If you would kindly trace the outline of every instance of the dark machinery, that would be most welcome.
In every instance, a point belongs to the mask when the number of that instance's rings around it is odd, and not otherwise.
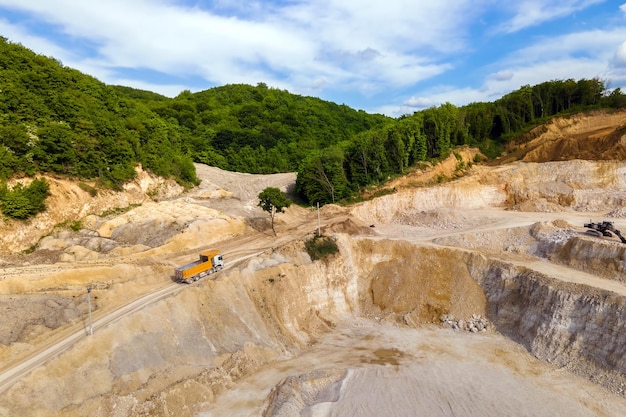
[[[626,238],[624,238],[619,230],[615,229],[613,222],[607,221],[601,221],[603,222],[596,223],[592,222],[583,224],[585,228],[589,229],[587,232],[592,234],[596,236],[605,236],[610,237],[617,236],[621,241],[621,242],[626,244]]]

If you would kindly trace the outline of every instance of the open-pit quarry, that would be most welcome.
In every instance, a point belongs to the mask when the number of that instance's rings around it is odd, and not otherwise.
[[[394,181],[395,192],[348,207],[327,205],[318,210],[293,205],[276,219],[277,237],[270,230],[268,216],[256,206],[256,195],[268,185],[290,190],[296,176],[292,174],[253,176],[197,165],[201,186],[187,192],[144,173],[123,192],[90,196],[74,183],[51,179],[54,195],[49,212],[26,224],[5,222],[0,259],[0,306],[4,319],[0,324],[0,416],[261,416],[265,417],[378,416],[626,416],[626,246],[615,236],[595,236],[582,226],[589,221],[613,221],[615,228],[626,232],[626,161],[566,160],[512,162],[496,166],[476,165],[461,173],[456,169],[459,155],[470,165],[476,151],[464,149],[447,161]],[[196,259],[200,251],[217,247],[226,258],[226,269],[188,286],[173,282],[174,268]],[[334,239],[340,252],[313,262],[303,243],[319,232]],[[58,226],[69,218],[81,218],[80,227]],[[427,180],[443,173],[451,180],[437,183]],[[598,128],[611,132],[604,117]]]

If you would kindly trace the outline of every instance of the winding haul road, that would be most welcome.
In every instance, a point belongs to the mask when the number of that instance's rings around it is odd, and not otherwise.
[[[0,365],[0,393],[2,393],[31,372],[70,348],[78,341],[89,335],[89,329],[81,322],[56,332],[43,342],[33,347],[32,350]],[[242,236],[238,236],[220,243],[220,249],[226,257],[226,264],[223,271],[233,267],[239,263],[262,253],[267,250],[295,239],[301,239],[311,231],[311,218],[316,217],[313,212],[290,219],[282,225],[283,232],[278,236],[271,236],[261,232]],[[136,299],[116,308],[112,311],[95,311],[92,326],[93,331],[104,328],[129,315],[153,303],[183,290],[188,285],[176,283],[169,283],[154,291],[143,295]],[[196,253],[201,249],[196,249],[178,253],[174,258]],[[344,220],[345,216],[331,216],[330,221]],[[30,267],[16,268],[15,274],[19,274]],[[37,266],[36,270],[40,270],[41,266]],[[217,278],[220,274],[211,276]]]
[[[26,356],[0,366],[0,393],[5,391],[32,371],[71,348],[75,343],[88,335],[88,329],[81,322],[58,332],[44,343],[37,346]],[[271,248],[302,237],[311,232],[311,219],[300,218],[285,225],[287,231],[276,237],[259,234],[237,237],[223,243],[223,253],[228,255],[227,263],[224,269],[228,269],[247,259],[258,255]],[[482,232],[530,225],[535,222],[567,217],[577,224],[584,214],[572,213],[512,213],[501,210],[487,209],[482,212],[492,215],[492,222],[467,229],[454,231],[434,230],[425,233],[407,230],[412,228],[404,226],[401,238],[406,239],[409,232],[415,240],[426,243],[437,237],[476,232]],[[183,290],[188,286],[175,283],[170,283],[158,289],[142,296],[110,312],[99,311],[95,313],[92,328],[96,331],[112,324],[151,304]],[[618,282],[604,279],[559,265],[537,261],[523,264],[526,267],[560,280],[588,285],[626,295],[626,285]],[[376,227],[378,236],[374,239],[398,238],[397,232],[380,225]],[[345,213],[325,217],[323,225],[342,222],[348,217]]]
[[[54,338],[49,339],[48,343],[39,346],[29,354],[27,358],[16,363],[6,364],[0,369],[0,394],[6,390],[32,371],[70,348],[79,340],[88,336],[89,331],[80,324],[76,324],[63,331]],[[153,303],[184,289],[186,285],[175,283],[165,286],[151,293],[146,294],[94,320],[92,324],[93,331],[106,327],[125,317],[130,315]],[[228,269],[240,262],[263,253],[255,250],[255,252],[230,261],[223,269]]]

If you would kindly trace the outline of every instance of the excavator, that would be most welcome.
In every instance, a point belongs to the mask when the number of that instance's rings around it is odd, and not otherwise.
[[[615,229],[613,222],[607,221],[603,221],[598,223],[590,222],[583,225],[590,230],[586,231],[597,236],[604,236],[611,237],[614,235],[620,239],[622,243],[626,244],[626,239],[619,230]]]

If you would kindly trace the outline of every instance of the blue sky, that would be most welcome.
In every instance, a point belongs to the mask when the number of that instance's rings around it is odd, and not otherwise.
[[[523,85],[558,79],[599,77],[611,88],[626,87],[626,2],[604,0],[526,0],[508,1],[486,0],[301,0],[244,1],[232,0],[0,0],[0,35],[39,53],[56,58],[68,66],[94,76],[104,82],[149,90],[173,97],[186,89],[195,92],[230,83],[265,84],[298,94],[314,96],[365,111],[397,116],[445,102],[460,105],[478,101],[492,101]]]

